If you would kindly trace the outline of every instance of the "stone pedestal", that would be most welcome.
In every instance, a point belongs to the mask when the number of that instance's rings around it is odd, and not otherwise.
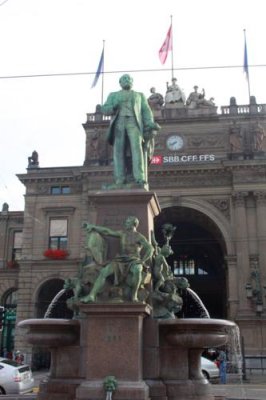
[[[81,334],[80,341],[82,352],[81,368],[85,379],[77,389],[76,394],[76,400],[99,400],[105,398],[105,393],[103,384],[104,380],[107,376],[114,376],[118,383],[115,393],[115,399],[131,400],[135,399],[142,400],[149,399],[149,392],[147,384],[143,381],[143,347],[142,343],[143,331],[143,319],[150,314],[150,307],[145,304],[137,303],[116,303],[112,304],[108,303],[100,303],[96,304],[81,305],[80,310],[82,314],[81,325]]]
[[[129,216],[134,216],[138,218],[140,222],[138,230],[141,233],[149,240],[154,226],[154,217],[158,215],[160,211],[160,208],[156,194],[153,192],[140,189],[130,190],[116,190],[93,192],[88,192],[88,199],[92,206],[91,208],[91,223],[104,226],[116,230],[122,230],[125,219]],[[117,240],[108,238],[108,241],[111,245],[111,250],[108,255],[108,259],[112,257],[119,251],[119,245]]]

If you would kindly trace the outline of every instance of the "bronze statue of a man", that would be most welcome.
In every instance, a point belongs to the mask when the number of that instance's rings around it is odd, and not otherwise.
[[[115,182],[115,187],[123,187],[123,185],[133,183],[138,186],[145,187],[147,180],[147,168],[148,160],[151,156],[150,148],[155,134],[160,128],[154,120],[152,111],[144,94],[132,90],[133,80],[129,74],[124,74],[119,81],[122,89],[117,92],[110,93],[105,103],[102,107],[103,114],[112,116],[111,122],[107,134],[107,140],[113,147],[114,176]]]

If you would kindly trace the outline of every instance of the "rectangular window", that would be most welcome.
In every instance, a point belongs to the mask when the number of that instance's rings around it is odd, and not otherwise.
[[[54,249],[66,249],[67,247],[68,242],[67,233],[67,227],[68,223],[67,219],[50,219],[49,240],[49,248]]]
[[[51,189],[51,193],[52,195],[69,194],[70,192],[70,187],[68,186],[52,186]]]
[[[62,186],[61,189],[61,193],[64,194],[69,194],[70,192],[70,187],[68,186]]]
[[[22,231],[16,231],[18,232],[14,232],[13,244],[12,255],[12,261],[19,260],[21,259],[22,249]]]
[[[51,194],[55,195],[56,194],[60,194],[60,186],[54,186],[52,187],[51,188]]]

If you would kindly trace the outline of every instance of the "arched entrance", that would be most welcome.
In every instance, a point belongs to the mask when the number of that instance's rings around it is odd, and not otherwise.
[[[43,318],[48,309],[49,306],[57,294],[63,289],[64,281],[61,279],[51,279],[42,284],[42,286],[40,287],[36,301],[36,318]],[[64,292],[58,299],[53,306],[50,311],[49,318],[72,318],[73,312],[67,308],[66,303],[67,298],[71,297],[73,293]]]
[[[15,333],[16,315],[17,301],[17,296],[18,292],[16,288],[11,288],[5,293],[1,302],[4,307],[4,313],[3,326],[1,336],[1,355],[9,358],[13,358],[14,345]]]
[[[184,276],[189,280],[190,286],[197,294],[203,302],[212,318],[226,318],[226,281],[224,261],[224,256],[226,253],[224,240],[220,231],[215,223],[207,216],[201,212],[192,208],[175,206],[163,209],[159,216],[155,218],[155,236],[160,245],[164,243],[164,240],[161,229],[163,224],[170,223],[176,227],[176,231],[170,243],[173,250],[174,254],[168,258],[168,262],[176,276]]]

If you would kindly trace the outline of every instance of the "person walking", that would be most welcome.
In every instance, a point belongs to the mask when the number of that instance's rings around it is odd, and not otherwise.
[[[218,355],[217,360],[219,363],[220,379],[220,383],[222,384],[226,384],[226,368],[227,362],[226,355],[225,351],[221,350],[220,350]]]

